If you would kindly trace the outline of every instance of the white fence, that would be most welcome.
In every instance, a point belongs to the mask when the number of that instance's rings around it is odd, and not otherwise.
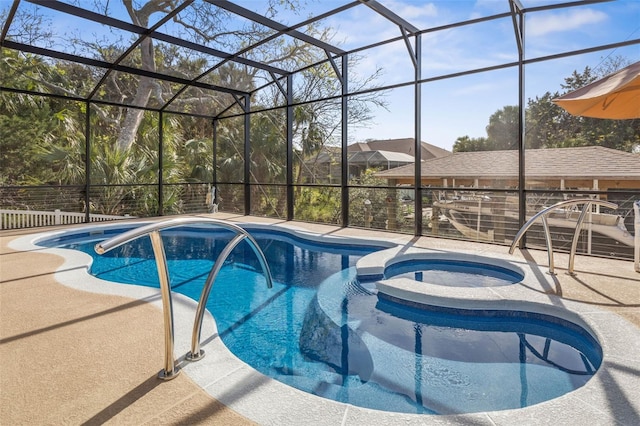
[[[53,211],[12,210],[0,210],[0,229],[14,229],[57,225],[76,224],[85,223],[86,216],[85,213],[67,212],[63,212],[57,209]],[[90,222],[99,222],[128,218],[131,216],[104,215],[94,214],[90,214],[89,219]]]

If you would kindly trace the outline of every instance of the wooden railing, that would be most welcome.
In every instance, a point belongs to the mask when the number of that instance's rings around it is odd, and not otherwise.
[[[64,212],[57,209],[53,211],[14,210],[0,209],[0,229],[13,229],[37,227],[72,224],[86,223],[86,214],[75,212]],[[99,222],[128,218],[131,216],[127,216],[91,214],[89,216],[89,222]]]

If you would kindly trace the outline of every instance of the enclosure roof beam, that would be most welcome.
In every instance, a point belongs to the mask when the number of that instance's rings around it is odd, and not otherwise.
[[[3,43],[7,35],[8,31],[9,28],[17,10],[20,0],[14,0],[14,1],[9,12],[8,13],[5,23],[0,34],[0,45]]]
[[[388,20],[394,23],[404,29],[411,34],[419,33],[419,29],[387,8],[375,0],[358,0],[362,3],[366,5],[381,15]]]
[[[356,0],[327,12],[321,14],[297,24],[293,27],[288,27],[287,34],[292,35],[295,29],[326,18],[338,13],[345,11],[361,4],[358,0]],[[237,57],[259,46],[270,42],[284,33],[278,32],[269,36],[257,43],[247,47],[232,56]],[[337,52],[341,55],[346,52],[332,45],[332,49],[324,49],[329,61],[332,59],[331,54]],[[201,78],[223,65],[229,59],[225,59],[220,63],[216,65],[201,75],[197,79]],[[232,104],[219,113],[220,116],[231,109],[234,104]],[[213,0],[205,0],[211,3],[222,7],[219,1]],[[327,43],[320,42],[316,39],[312,39],[319,43],[313,43],[319,47],[318,44],[329,46]],[[343,82],[341,74],[337,73],[339,80]],[[309,37],[296,31],[295,33],[305,37]],[[274,24],[284,28],[284,26],[275,22]],[[288,76],[291,72],[281,73],[282,74]],[[224,2],[226,6],[230,5],[229,2]],[[265,18],[258,15],[260,19],[267,19]],[[237,8],[242,9],[238,6],[231,4]],[[337,72],[335,64],[332,65]],[[300,69],[294,72],[303,71]],[[240,15],[246,17],[248,16]],[[318,65],[316,64],[310,66]]]
[[[225,52],[179,38],[155,31],[151,31],[143,27],[103,15],[62,2],[58,1],[38,0],[25,0],[32,3],[85,19],[116,28],[141,35],[148,36],[155,39],[220,58],[224,60],[229,60],[267,71],[285,75],[287,71],[265,64],[261,62],[236,56],[230,53]]]
[[[522,55],[524,51],[524,34],[523,29],[521,25],[523,12],[523,8],[522,3],[518,0],[509,0],[509,4],[511,11],[512,20],[515,34],[516,41],[518,49],[520,55]]]
[[[123,53],[113,62],[113,66],[118,65],[146,39],[158,28],[171,19],[177,14],[193,2],[195,0],[186,0],[186,1],[166,15],[160,20],[144,34],[140,36],[137,40],[130,45],[128,49]],[[110,68],[102,77],[87,98],[92,99],[99,90],[102,85],[107,79],[114,68]]]
[[[277,76],[275,74],[271,73],[271,77],[272,77],[274,83],[276,84],[282,95],[286,97],[288,92],[287,90],[279,80]]]
[[[345,83],[341,70],[338,67],[334,59],[328,51],[325,51],[325,53],[340,83],[343,84]]]
[[[243,91],[231,89],[219,86],[189,80],[178,77],[121,65],[114,66],[110,63],[102,60],[93,59],[33,46],[6,40],[3,45],[8,48],[34,54],[41,55],[63,60],[106,69],[113,68],[114,70],[135,75],[148,77],[164,81],[193,86],[214,91],[240,95],[248,95],[248,93]]]
[[[613,2],[617,0],[580,0],[578,1],[572,1],[564,3],[560,3],[524,8],[523,6],[522,10],[523,12],[542,11],[550,10],[555,9],[563,9],[569,7],[592,5],[599,3]]]
[[[258,14],[250,10],[237,5],[227,0],[205,0],[208,2],[228,11],[275,30],[281,34],[285,34],[315,46],[321,49],[329,51],[335,54],[341,54],[345,53],[342,49],[293,29],[275,21]]]
[[[418,61],[417,54],[413,48],[409,39],[409,36],[406,31],[404,27],[400,26],[400,30],[407,49],[410,57],[412,61],[414,68],[416,68],[417,70],[418,65]]]

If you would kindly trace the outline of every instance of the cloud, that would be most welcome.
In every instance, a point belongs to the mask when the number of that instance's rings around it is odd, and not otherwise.
[[[591,9],[585,9],[583,10],[574,10],[551,14],[537,15],[533,15],[527,23],[526,27],[527,35],[534,36],[543,36],[548,34],[575,30],[587,26],[599,23],[608,19],[607,14]]]
[[[370,8],[363,4],[332,16],[323,21],[322,24],[332,28],[334,32],[334,40],[341,42],[341,47],[348,50],[387,40],[401,35],[398,26]],[[428,3],[417,5],[412,1],[404,1],[392,0],[383,2],[384,6],[403,19],[417,27],[424,28],[429,26],[427,21],[438,15],[438,11],[434,3]]]
[[[474,11],[481,10],[485,13],[482,13],[481,16],[486,16],[486,12],[493,13],[500,13],[505,12],[510,10],[508,3],[505,0],[504,2],[492,0],[477,0],[473,8]]]
[[[428,3],[418,6],[411,2],[393,1],[389,1],[385,3],[387,8],[414,25],[419,25],[420,21],[426,18],[434,17],[438,15],[438,10],[434,3]]]

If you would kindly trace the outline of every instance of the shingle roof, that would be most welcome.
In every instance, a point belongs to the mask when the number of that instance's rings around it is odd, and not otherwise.
[[[384,151],[404,153],[415,157],[414,144],[415,138],[399,138],[397,139],[373,140],[353,144],[348,147],[348,152],[363,151]],[[436,157],[450,156],[451,152],[442,148],[435,146],[423,141],[421,143],[422,151],[422,155],[424,159]]]
[[[380,161],[397,162],[410,163],[414,163],[415,161],[413,156],[403,153],[380,150],[376,151],[366,151],[350,152],[348,155],[350,162],[355,162]]]
[[[633,180],[640,179],[640,155],[598,146],[561,148],[525,150],[525,168],[527,178],[576,178]],[[515,178],[518,174],[518,151],[514,150],[499,151],[457,152],[444,157],[422,161],[422,178],[456,177],[463,178]],[[386,178],[412,178],[414,174],[414,165],[408,165],[380,172],[376,175]]]

